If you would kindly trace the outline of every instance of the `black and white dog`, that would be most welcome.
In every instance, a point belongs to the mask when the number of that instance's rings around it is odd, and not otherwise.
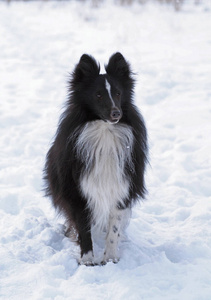
[[[147,158],[147,135],[145,125],[142,117],[133,103],[133,94],[134,82],[129,64],[120,53],[115,53],[111,57],[106,67],[106,74],[99,74],[100,67],[92,56],[84,54],[75,68],[70,82],[69,97],[65,110],[60,121],[54,142],[47,155],[45,168],[46,194],[52,198],[53,205],[66,217],[69,230],[73,228],[77,232],[78,240],[81,250],[80,264],[93,265],[98,263],[94,254],[91,230],[93,226],[107,232],[106,236],[104,256],[101,260],[102,265],[109,261],[117,262],[119,260],[118,243],[123,225],[132,205],[139,199],[144,197],[145,193],[144,175]]]

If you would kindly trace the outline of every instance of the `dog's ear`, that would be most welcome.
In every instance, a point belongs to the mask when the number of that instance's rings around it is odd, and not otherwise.
[[[132,80],[132,76],[131,78],[132,73],[130,69],[130,65],[129,64],[125,59],[121,53],[117,52],[118,53],[113,54],[110,58],[107,66],[105,66],[105,69],[108,75],[115,78],[119,79],[122,83],[125,82],[125,84],[128,80],[130,81]]]
[[[98,65],[96,61],[92,56],[85,54],[83,54],[80,59],[79,63],[77,64],[75,69],[72,75],[72,82],[71,80],[72,86],[76,87],[78,85],[76,84],[87,83],[91,81],[98,76],[100,71],[100,68],[99,63]]]

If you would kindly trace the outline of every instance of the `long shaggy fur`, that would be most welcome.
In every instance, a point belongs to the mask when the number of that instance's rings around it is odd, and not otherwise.
[[[108,224],[110,212],[117,204],[124,206],[124,200],[128,198],[131,178],[125,174],[125,168],[126,164],[132,170],[134,168],[131,155],[131,149],[133,146],[133,136],[131,128],[122,124],[116,126],[103,122],[105,121],[97,120],[86,124],[79,135],[76,146],[78,157],[82,158],[85,167],[80,178],[80,188],[83,195],[87,200],[87,204],[91,211],[94,225],[103,230]]]
[[[104,257],[101,262],[105,263],[110,260],[115,262],[119,259],[117,254],[118,240],[120,233],[121,224],[126,215],[125,211],[131,208],[132,204],[145,195],[144,172],[147,159],[147,134],[143,119],[133,102],[133,94],[134,82],[129,64],[120,53],[115,53],[110,59],[106,68],[106,74],[101,75],[99,66],[93,57],[84,54],[76,66],[69,84],[69,98],[59,124],[55,139],[47,155],[45,169],[46,194],[51,197],[53,204],[66,218],[69,228],[73,225],[75,230],[78,234],[81,251],[81,258],[79,262],[88,265],[97,263],[93,251],[91,232],[92,226],[107,230],[107,236]]]

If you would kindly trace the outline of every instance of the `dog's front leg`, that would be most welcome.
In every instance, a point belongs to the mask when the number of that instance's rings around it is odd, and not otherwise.
[[[120,237],[128,220],[130,213],[130,209],[120,209],[116,208],[110,215],[108,233],[107,232],[106,242],[104,256],[102,264],[103,263],[104,264],[110,261],[116,263],[120,260],[118,248]]]
[[[84,212],[78,212],[77,218],[78,222],[76,222],[79,238],[79,243],[81,251],[81,257],[78,262],[80,264],[89,266],[94,265],[94,260],[93,247],[91,233],[91,226],[89,220],[89,216],[86,210],[82,211]]]

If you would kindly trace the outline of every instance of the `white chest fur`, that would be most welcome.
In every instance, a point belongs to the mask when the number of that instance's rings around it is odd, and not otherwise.
[[[129,178],[125,174],[125,164],[127,163],[131,169],[133,167],[132,158],[131,156],[133,144],[133,134],[131,128],[124,124],[118,124],[112,125],[100,120],[96,121],[90,122],[84,126],[79,135],[76,146],[78,155],[85,165],[85,170],[80,178],[80,188],[82,193],[88,201],[88,206],[91,210],[94,224],[98,227],[102,228],[106,227],[111,211],[116,207],[118,203],[123,203],[129,194],[130,182]]]

